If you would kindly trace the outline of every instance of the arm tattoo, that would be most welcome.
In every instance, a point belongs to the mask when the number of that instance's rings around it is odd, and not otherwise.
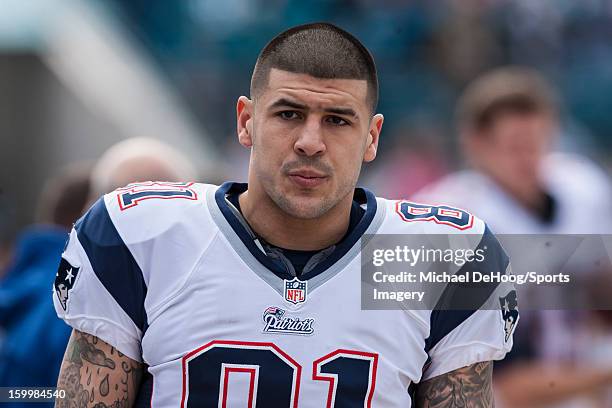
[[[66,399],[56,399],[56,407],[63,408],[84,408],[88,407],[103,408],[127,408],[133,404],[139,387],[142,375],[142,365],[126,356],[111,346],[94,336],[74,330],[68,344],[58,379],[58,389],[66,390]]]
[[[466,408],[494,408],[492,389],[492,372],[493,366],[491,361],[474,364],[430,379],[418,385],[416,392],[416,406],[420,408],[453,408],[457,407]]]

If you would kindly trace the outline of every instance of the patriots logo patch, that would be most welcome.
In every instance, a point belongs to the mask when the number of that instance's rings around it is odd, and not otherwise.
[[[68,261],[62,258],[55,278],[54,284],[55,292],[64,311],[65,312],[70,290],[73,288],[75,281],[80,269],[79,267],[72,266]]]
[[[504,323],[505,341],[507,342],[512,334],[517,322],[519,317],[519,313],[517,307],[517,298],[516,291],[512,290],[514,291],[509,292],[507,296],[499,298],[502,316]]]

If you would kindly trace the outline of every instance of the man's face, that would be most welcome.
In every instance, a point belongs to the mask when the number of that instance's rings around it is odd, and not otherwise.
[[[539,191],[540,185],[539,173],[543,158],[549,150],[552,139],[556,129],[554,118],[548,114],[538,113],[515,113],[510,112],[500,114],[486,131],[474,136],[470,154],[479,167],[506,187],[514,191],[529,194],[529,191]]]
[[[367,82],[363,80],[335,79],[319,79],[307,75],[272,69],[269,75],[268,85],[253,102],[242,96],[238,102],[238,130],[240,143],[251,148],[249,176],[249,189],[260,187],[281,210],[294,217],[309,219],[321,217],[354,190],[359,175],[362,162],[374,160],[383,119],[381,114],[372,117],[367,102]]]

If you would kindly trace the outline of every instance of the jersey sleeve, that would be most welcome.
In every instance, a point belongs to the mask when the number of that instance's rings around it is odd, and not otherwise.
[[[426,341],[426,350],[429,358],[421,381],[479,362],[502,359],[512,349],[512,336],[518,322],[519,317],[516,293],[512,284],[497,281],[486,284],[473,285],[466,290],[465,287],[448,285],[445,289],[430,316],[430,333]],[[482,263],[477,266],[466,263],[457,273],[466,273],[473,270],[485,272],[498,271],[502,274],[511,274],[509,259],[502,247],[489,229],[486,227],[477,248],[486,249],[487,255]],[[470,297],[469,307],[456,307],[452,305],[465,305],[465,295]]]
[[[129,249],[123,241],[111,219],[102,197],[92,207],[74,226],[62,256],[54,284],[53,303],[58,316],[75,329],[96,336],[136,361],[142,361],[140,342],[147,323],[144,302],[147,290],[141,270]]]

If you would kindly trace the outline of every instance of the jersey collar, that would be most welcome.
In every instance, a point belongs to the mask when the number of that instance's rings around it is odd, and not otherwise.
[[[226,198],[228,194],[242,193],[248,189],[247,183],[226,182],[218,188],[215,194],[215,202],[225,219],[250,253],[265,267],[281,279],[290,279],[294,278],[278,260],[268,256],[259,246],[255,236],[239,214]],[[377,212],[377,204],[375,196],[369,191],[363,188],[355,188],[354,199],[359,205],[365,205],[365,212],[360,220],[350,233],[345,236],[335,247],[334,251],[324,260],[318,264],[311,270],[301,275],[300,280],[308,280],[324,272],[345,256],[367,230]]]

